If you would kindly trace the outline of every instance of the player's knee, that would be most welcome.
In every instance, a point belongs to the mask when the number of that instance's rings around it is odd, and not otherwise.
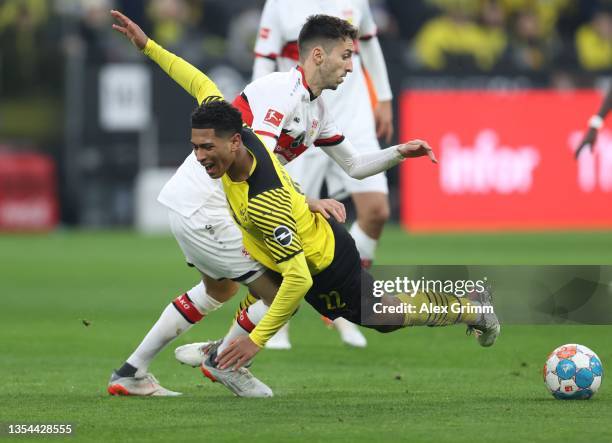
[[[215,280],[211,278],[204,278],[206,289],[207,294],[220,303],[224,303],[230,299],[237,293],[239,289],[239,285],[235,282],[231,280],[227,279],[219,281]]]
[[[360,218],[365,219],[366,225],[372,225],[381,226],[385,224],[390,217],[390,209],[388,201],[386,196],[370,202],[364,210],[359,212]]]

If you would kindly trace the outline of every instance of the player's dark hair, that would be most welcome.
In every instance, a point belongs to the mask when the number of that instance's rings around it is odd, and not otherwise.
[[[222,100],[216,101],[204,102],[193,111],[191,115],[191,127],[195,129],[214,129],[216,134],[222,136],[230,136],[241,131],[243,123],[240,111],[226,101]]]
[[[357,38],[357,30],[348,21],[332,16],[321,14],[317,14],[308,17],[300,32],[298,39],[298,46],[300,55],[300,59],[307,54],[308,50],[314,45],[319,44],[323,46],[327,52],[330,48],[330,44],[334,44],[339,40],[343,40],[348,38],[354,40]]]

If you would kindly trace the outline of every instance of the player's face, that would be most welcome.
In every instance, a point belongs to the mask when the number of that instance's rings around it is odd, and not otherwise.
[[[220,136],[216,134],[214,129],[198,129],[192,128],[191,141],[194,152],[198,161],[205,169],[207,173],[211,178],[216,179],[221,178],[227,171],[233,163],[237,149],[240,145],[240,135],[236,134],[229,136]]]
[[[321,67],[321,72],[325,85],[325,89],[335,89],[343,82],[346,75],[353,70],[352,57],[354,49],[354,45],[352,40],[347,38],[334,45],[331,51],[326,53],[326,57]]]

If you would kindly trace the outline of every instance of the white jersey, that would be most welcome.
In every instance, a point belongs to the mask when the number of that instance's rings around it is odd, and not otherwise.
[[[221,180],[217,180],[210,178],[203,167],[197,160],[193,151],[188,156],[172,177],[163,187],[158,197],[160,203],[185,217],[189,217],[204,205],[211,214],[225,213],[229,216],[225,195],[222,187]]]
[[[249,84],[233,103],[241,111],[243,120],[256,134],[274,138],[277,142],[274,152],[283,165],[296,158],[310,146],[332,146],[340,143],[345,139],[332,120],[323,101],[312,94],[305,79],[302,67],[296,67],[287,72],[279,72],[267,75]]]
[[[345,19],[358,29],[360,41],[375,37],[377,29],[372,17],[367,0],[312,0],[306,1],[284,0],[267,0],[262,15],[259,33],[255,47],[255,56],[268,58],[275,61],[280,71],[286,71],[297,64],[298,56],[298,48],[297,43],[299,32],[309,16],[316,14],[326,14]],[[324,91],[322,96],[339,127],[357,145],[353,132],[363,131],[364,125],[373,127],[373,117],[368,87],[359,55],[359,44],[355,41],[355,52],[353,56],[353,72],[348,74],[344,81],[335,91],[329,90]],[[357,117],[346,109],[360,109]]]
[[[231,217],[220,179],[211,179],[192,152],[177,170],[173,176],[163,187],[158,197],[158,201],[170,209],[169,214],[170,228],[188,262],[209,277],[216,279],[229,278],[246,284],[257,278],[263,273],[263,267],[249,256],[242,243],[242,234]]]

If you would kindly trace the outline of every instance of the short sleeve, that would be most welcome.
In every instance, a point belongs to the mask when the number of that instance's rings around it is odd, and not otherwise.
[[[278,139],[284,126],[284,122],[288,119],[291,108],[289,98],[283,94],[284,89],[281,82],[275,83],[271,82],[268,76],[248,85],[244,92],[244,99],[248,104],[252,117],[251,127],[255,133],[259,135],[272,137]]]

